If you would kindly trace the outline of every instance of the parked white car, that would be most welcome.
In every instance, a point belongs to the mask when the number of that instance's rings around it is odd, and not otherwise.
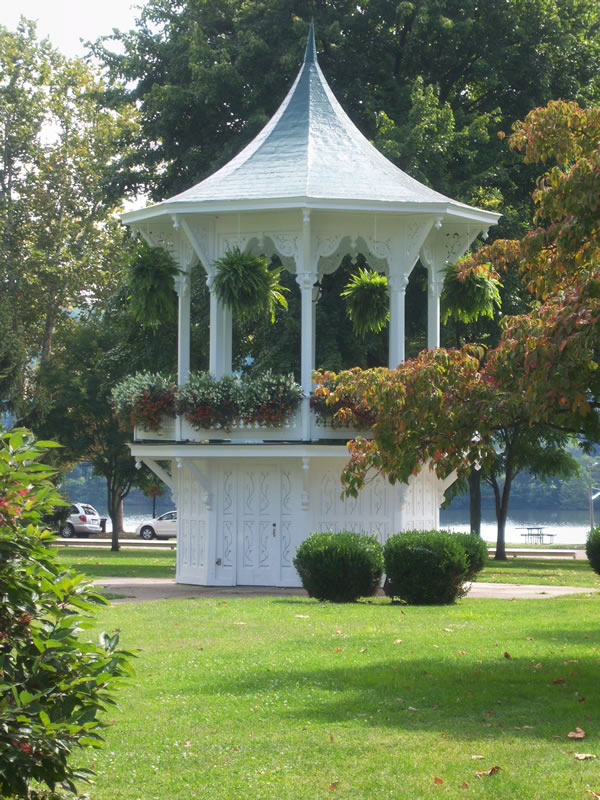
[[[71,506],[70,514],[60,531],[60,535],[65,538],[69,538],[77,536],[87,536],[91,533],[98,534],[102,532],[102,528],[100,516],[96,509],[89,504],[81,503],[73,503]]]
[[[150,540],[154,538],[169,538],[176,537],[177,533],[177,511],[175,510],[163,514],[157,518],[143,521],[136,527],[136,535],[146,540]]]

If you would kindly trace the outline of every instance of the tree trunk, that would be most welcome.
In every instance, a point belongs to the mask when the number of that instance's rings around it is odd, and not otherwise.
[[[120,550],[119,541],[119,535],[122,531],[123,527],[123,505],[120,496],[116,493],[112,493],[112,497],[109,497],[108,505],[108,509],[112,524],[112,537],[111,550],[116,552]]]
[[[481,470],[472,466],[469,476],[470,517],[470,531],[481,535]]]
[[[506,480],[504,490],[501,495],[500,489],[494,473],[490,473],[489,481],[494,492],[497,527],[497,536],[495,558],[497,560],[507,560],[505,549],[505,536],[506,514],[506,509],[504,501],[504,496],[506,488]]]

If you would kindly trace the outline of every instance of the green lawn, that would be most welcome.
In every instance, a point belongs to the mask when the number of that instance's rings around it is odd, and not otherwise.
[[[107,548],[100,548],[64,547],[60,546],[57,550],[59,560],[64,564],[86,574],[92,578],[119,577],[140,577],[159,578],[175,576],[176,555],[174,550],[122,550],[114,552]]]
[[[114,553],[106,548],[90,548],[62,547],[58,549],[58,557],[63,563],[84,572],[92,578],[119,577],[175,577],[175,550],[124,550]],[[490,561],[488,567],[479,575],[479,580],[488,582],[544,584],[551,585],[569,585],[593,588],[600,588],[600,577],[593,572],[586,560],[577,561],[570,559],[561,560],[512,558],[505,562]]]
[[[318,800],[325,798],[420,800],[427,798],[496,798],[504,800],[586,800],[600,790],[600,731],[598,677],[600,662],[600,595],[582,595],[538,601],[465,600],[452,607],[400,607],[381,602],[336,606],[304,599],[258,598],[175,600],[114,606],[99,612],[102,629],[120,629],[122,646],[140,649],[136,679],[119,694],[120,709],[110,711],[106,747],[79,758],[82,764],[96,764],[97,784],[89,790],[91,800],[167,800],[213,799]],[[574,753],[592,753],[599,758],[577,761]],[[584,740],[567,737],[578,728],[585,732]],[[501,769],[493,776],[475,776],[496,766]]]
[[[488,565],[478,576],[478,581],[491,582],[554,585],[558,586],[565,585],[600,589],[600,577],[591,568],[587,560],[514,558],[510,557],[508,561],[500,561],[490,560]]]

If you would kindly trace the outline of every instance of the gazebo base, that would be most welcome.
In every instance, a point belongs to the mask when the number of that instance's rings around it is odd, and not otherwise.
[[[349,456],[346,447],[338,445],[284,444],[185,445],[155,443],[132,445],[133,456],[153,467],[160,461],[171,460],[171,482],[178,510],[177,582],[208,586],[245,585],[295,587],[302,585],[292,562],[297,548],[312,532],[349,530],[376,535],[382,543],[392,534],[401,530],[438,528],[439,508],[447,485],[426,469],[407,483],[393,486],[378,476],[360,492],[358,498],[341,498],[340,473]]]

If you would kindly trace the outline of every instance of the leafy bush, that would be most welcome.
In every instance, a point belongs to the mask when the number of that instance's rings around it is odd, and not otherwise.
[[[117,414],[125,418],[130,426],[141,425],[148,430],[159,432],[164,415],[175,417],[175,384],[172,378],[149,372],[142,372],[126,378],[112,389],[112,400]]]
[[[586,543],[586,555],[593,570],[598,574],[600,574],[600,526],[594,528],[589,532]]]
[[[359,428],[371,428],[376,421],[376,414],[362,398],[345,395],[339,396],[338,387],[339,376],[335,372],[318,370],[313,373],[313,379],[316,385],[310,400],[311,409],[315,412],[317,424],[330,426],[334,428],[350,427]],[[358,370],[351,370],[341,373],[342,376],[347,376]]]
[[[100,732],[105,726],[97,717],[113,701],[112,692],[122,677],[130,674],[129,654],[117,649],[118,635],[101,634],[99,644],[83,640],[80,633],[93,626],[91,612],[96,606],[108,602],[94,592],[84,576],[60,565],[52,548],[52,534],[41,527],[41,518],[62,502],[51,483],[52,470],[38,462],[44,450],[53,443],[36,442],[27,430],[0,433],[0,672],[2,684],[0,699],[0,797],[55,800],[76,794],[75,780],[89,780],[90,771],[72,768],[67,761],[76,747],[100,747],[102,740]]]
[[[293,375],[276,375],[269,371],[256,377],[242,379],[242,385],[241,418],[246,423],[257,423],[275,427],[282,425],[297,408],[302,398],[302,387],[295,382]]]
[[[309,596],[334,602],[352,602],[360,597],[373,595],[379,586],[383,570],[383,556],[380,544],[374,537],[345,531],[337,533],[312,533],[298,548],[294,561],[294,565]]]
[[[473,532],[469,533],[456,533],[450,534],[462,544],[467,558],[467,573],[464,579],[469,582],[474,580],[476,576],[486,565],[488,561],[488,554],[486,542],[476,533]]]
[[[458,536],[451,535],[442,531],[408,531],[391,536],[384,545],[385,570],[388,578],[385,589],[387,594],[401,599],[410,604],[419,605],[451,604],[463,594],[462,587],[467,575],[469,565],[465,550]]]
[[[199,372],[190,374],[188,381],[177,389],[177,409],[194,428],[217,428],[229,430],[235,421],[241,416],[241,393],[239,380],[235,377],[230,375],[218,379],[208,372]]]

